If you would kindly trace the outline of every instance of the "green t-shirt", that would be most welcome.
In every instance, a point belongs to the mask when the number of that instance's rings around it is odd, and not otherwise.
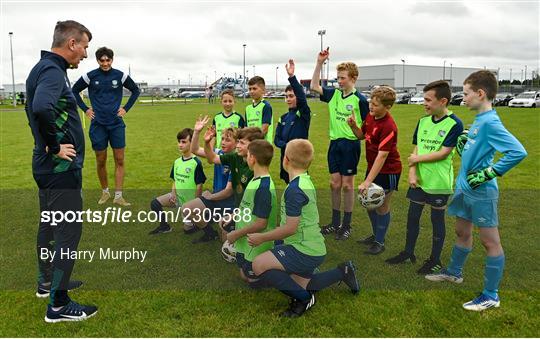
[[[413,143],[417,145],[417,154],[421,155],[433,153],[441,150],[443,146],[448,147],[455,147],[457,140],[463,129],[462,123],[450,110],[447,115],[437,121],[430,115],[424,117],[419,120],[413,139]],[[452,159],[454,153],[454,149],[446,158],[435,162],[423,162],[417,164],[417,174],[419,181],[419,185],[426,193],[435,194],[451,194],[453,191],[454,175]]]
[[[239,230],[253,223],[258,218],[267,219],[267,226],[261,233],[269,231],[276,227],[277,215],[277,204],[275,187],[270,175],[253,178],[248,184],[239,207],[239,212],[241,216],[240,221],[235,223],[235,228]],[[237,251],[243,254],[246,260],[251,261],[258,255],[273,248],[273,241],[263,243],[256,247],[252,247],[248,244],[247,237],[243,236],[235,242],[235,247]],[[245,212],[249,209],[249,213]]]
[[[365,97],[354,89],[353,92],[346,96],[343,96],[343,92],[339,89],[335,88],[329,88],[323,87],[323,93],[320,97],[320,100],[328,103],[329,115],[329,135],[331,140],[343,138],[351,140],[357,140],[357,138],[352,131],[351,127],[348,125],[347,120],[354,110],[357,123],[359,127],[369,112],[369,105]]]
[[[206,181],[206,177],[204,173],[201,161],[195,156],[185,159],[181,156],[180,158],[176,159],[171,169],[170,177],[174,180],[177,197],[177,202],[180,207],[182,205],[186,202],[195,199],[197,185],[202,184]]]
[[[320,231],[318,210],[317,205],[316,190],[308,174],[304,173],[296,177],[289,183],[284,192],[281,201],[281,225],[285,225],[287,216],[294,217],[300,217],[300,221],[295,234],[284,239],[285,244],[294,246],[297,250],[307,255],[314,256],[321,256],[326,254],[326,250],[324,238]]]
[[[228,165],[230,169],[231,176],[232,176],[231,180],[234,192],[235,198],[235,206],[239,206],[241,200],[245,189],[250,180],[253,178],[253,171],[249,167],[247,163],[244,158],[240,156],[235,152],[230,152],[219,156],[222,165]]]
[[[247,127],[257,127],[262,128],[262,124],[269,124],[267,133],[264,139],[273,144],[273,135],[272,108],[268,101],[263,100],[256,104],[257,105],[251,104],[246,107],[246,123]]]
[[[213,126],[215,126],[216,132],[216,143],[215,147],[221,149],[222,131],[227,128],[245,128],[245,121],[243,117],[238,113],[234,111],[227,117],[224,112],[221,112],[216,115],[213,120]]]

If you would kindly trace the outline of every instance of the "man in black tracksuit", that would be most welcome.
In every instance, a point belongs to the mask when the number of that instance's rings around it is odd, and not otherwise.
[[[63,222],[53,225],[43,217],[43,212],[62,211],[72,211],[76,213],[82,210],[82,170],[84,158],[84,135],[77,107],[66,72],[67,68],[76,68],[81,60],[86,58],[86,49],[92,36],[89,30],[78,22],[69,20],[56,23],[51,51],[42,51],[40,61],[33,67],[26,81],[27,102],[25,108],[34,140],[32,165],[33,175],[39,189],[40,221],[37,240],[38,265],[39,269],[37,297],[51,296],[45,318],[46,322],[74,321],[87,319],[98,311],[96,307],[77,304],[68,297],[68,290],[79,287],[82,283],[77,281],[69,281],[75,260],[60,256],[62,252],[76,251],[82,232],[82,222]],[[51,264],[51,253],[55,254]]]
[[[277,125],[275,134],[274,143],[277,147],[281,149],[280,172],[280,178],[289,184],[289,176],[283,167],[283,159],[288,141],[295,139],[308,139],[308,135],[311,118],[311,111],[307,103],[306,95],[303,88],[294,75],[295,69],[294,61],[291,59],[285,67],[289,76],[288,80],[290,84],[285,90],[286,100],[289,111],[281,116]]]

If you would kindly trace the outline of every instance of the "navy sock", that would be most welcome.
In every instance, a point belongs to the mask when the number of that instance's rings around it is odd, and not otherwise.
[[[207,224],[207,226],[206,226],[202,229],[205,234],[205,235],[209,236],[213,236],[216,233],[212,227],[211,224]]]
[[[431,258],[437,261],[440,261],[440,256],[443,248],[445,237],[445,210],[441,209],[437,209],[431,208],[431,220],[433,228],[432,245]]]
[[[332,212],[332,225],[334,226],[338,226],[340,225],[341,215],[341,211],[339,210],[333,209]]]
[[[387,213],[383,215],[377,215],[377,226],[375,236],[375,241],[381,244],[384,244],[385,236],[389,226],[390,222],[390,212]]]
[[[157,199],[153,199],[151,202],[151,210],[155,212],[159,216],[160,226],[163,226],[161,227],[168,225],[168,224],[165,219],[165,217],[162,212],[163,212],[163,209],[161,204]]]
[[[377,214],[375,210],[367,210],[368,215],[371,223],[372,229],[372,234],[374,235],[376,234],[377,222]]]
[[[407,218],[407,226],[406,239],[405,252],[413,255],[420,228],[420,219],[424,206],[423,204],[419,204],[415,202],[411,201],[409,205],[408,213]]]
[[[336,268],[331,270],[319,273],[314,274],[307,286],[307,291],[319,291],[332,285],[342,280],[343,278],[343,274],[342,269]]]
[[[273,287],[279,290],[286,295],[292,298],[303,301],[307,301],[311,298],[311,294],[295,282],[286,272],[276,269],[272,269],[267,271],[260,275],[260,279],[264,281],[268,285]]]
[[[352,212],[344,212],[343,221],[342,223],[343,227],[350,228],[351,224],[352,216]]]

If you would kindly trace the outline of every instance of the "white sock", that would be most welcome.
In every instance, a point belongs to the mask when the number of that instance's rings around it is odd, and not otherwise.
[[[101,192],[105,193],[109,193],[109,188],[108,187],[101,190],[103,191]]]
[[[114,199],[117,199],[122,198],[122,191],[115,191],[115,194]]]

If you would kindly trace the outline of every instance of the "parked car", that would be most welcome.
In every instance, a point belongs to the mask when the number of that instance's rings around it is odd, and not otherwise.
[[[496,106],[508,106],[508,104],[513,98],[514,100],[514,95],[510,93],[498,93],[496,96],[496,97],[493,102],[493,105]]]
[[[414,104],[423,105],[424,103],[424,94],[423,92],[419,92],[417,93],[409,99],[409,104]]]
[[[412,94],[410,93],[397,93],[395,103],[398,104],[408,104],[410,99],[412,96]]]
[[[513,99],[509,101],[508,106],[511,107],[530,107],[535,108],[540,106],[540,92],[536,91],[527,91],[529,92],[524,92],[519,94]]]
[[[451,99],[449,103],[451,105],[456,105],[456,106],[461,104],[463,100],[463,93],[455,93],[451,98]]]

